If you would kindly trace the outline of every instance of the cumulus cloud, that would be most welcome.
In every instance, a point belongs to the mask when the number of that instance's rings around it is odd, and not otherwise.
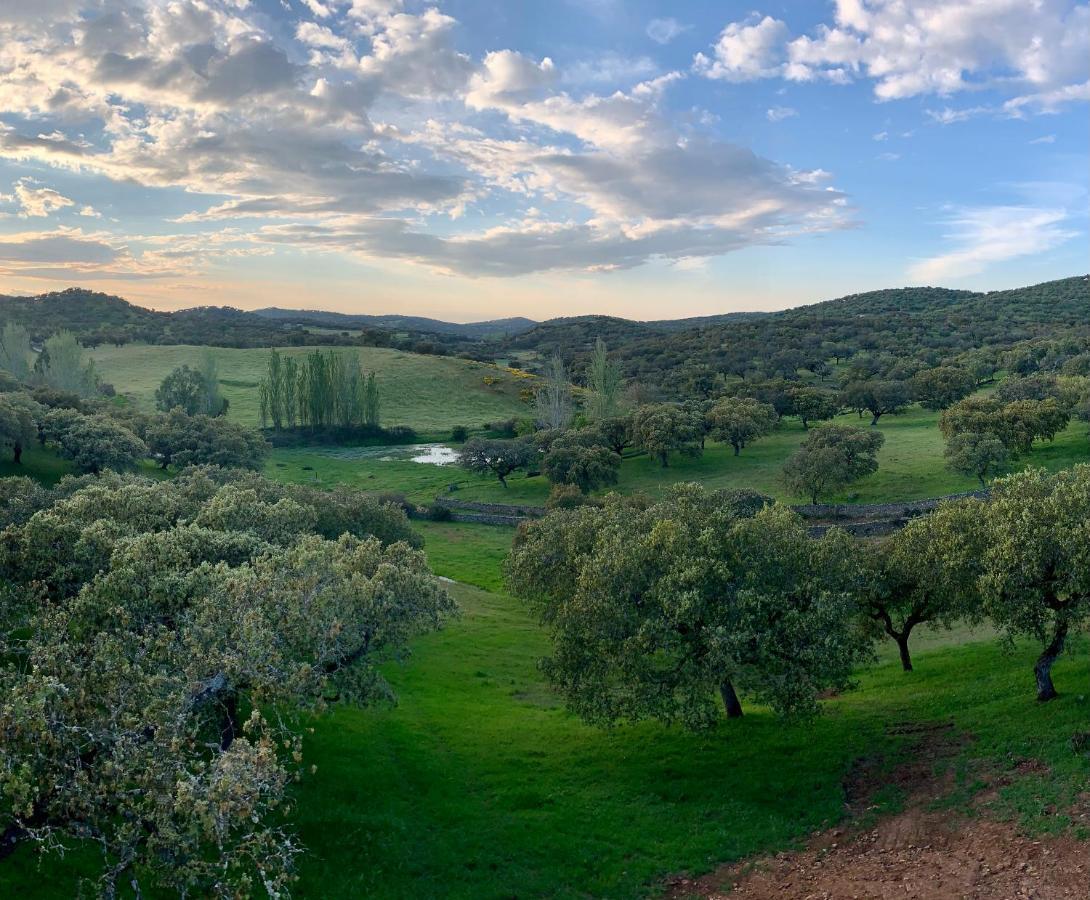
[[[26,234],[5,239],[6,266],[66,267],[89,276],[147,277],[195,269],[212,259],[271,252],[280,244],[372,258],[394,258],[469,275],[512,275],[560,269],[601,270],[631,267],[653,259],[692,260],[844,226],[850,215],[846,199],[819,170],[800,172],[702,132],[708,123],[694,113],[679,124],[664,109],[664,97],[687,73],[660,73],[652,59],[607,53],[560,69],[551,60],[500,49],[476,61],[455,47],[455,20],[434,8],[409,13],[399,0],[308,0],[282,28],[250,4],[233,0],[179,0],[114,4],[45,2],[46,15],[36,19],[7,4],[0,17],[0,156],[142,185],[146,189],[182,188],[193,207],[173,221],[214,231],[122,239],[105,233]],[[732,80],[762,76],[775,62],[764,59],[783,39],[783,22],[760,19],[722,36],[722,58],[707,63]],[[464,217],[470,207],[489,203],[540,212],[503,227],[469,230],[466,224],[435,230],[433,216]],[[68,206],[90,220],[100,214],[42,185],[26,183],[13,193],[25,215],[46,215]],[[653,40],[671,41],[686,27],[666,18],[648,27]],[[774,121],[791,113],[786,106],[768,111]]]
[[[987,111],[1012,115],[1051,111],[1064,104],[1090,98],[1090,7],[1070,0],[980,0],[970,3],[951,3],[946,0],[835,0],[834,21],[819,25],[813,34],[791,38],[786,23],[765,15],[726,25],[710,57],[698,53],[693,70],[709,78],[739,81],[775,77],[798,81],[821,79],[844,83],[862,78],[872,81],[875,98],[883,101],[930,94],[945,96],[992,87],[1016,95],[996,109],[978,106],[964,112],[953,110],[936,115],[936,121],[951,122]]]
[[[921,283],[940,283],[944,280],[978,274],[993,264],[1016,258],[1035,255],[1048,251],[1077,236],[1078,232],[1065,225],[1069,216],[1063,208],[1040,208],[1024,206],[992,206],[955,209],[943,224],[947,230],[943,237],[953,245],[949,251],[917,262],[909,269],[911,279]]]

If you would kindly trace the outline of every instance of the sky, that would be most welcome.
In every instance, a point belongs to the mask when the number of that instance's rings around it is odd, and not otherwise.
[[[989,291],[1087,272],[1090,169],[1090,4],[1057,0],[819,0],[720,2],[609,0],[1,0],[0,5],[0,293],[25,295],[80,285],[165,310],[201,305],[266,306],[427,315],[461,322],[517,315],[539,318],[594,313],[652,319],[783,308],[880,287],[930,284]]]

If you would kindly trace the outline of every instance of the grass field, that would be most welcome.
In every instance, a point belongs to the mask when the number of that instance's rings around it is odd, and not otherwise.
[[[343,352],[358,352],[363,370],[375,372],[379,381],[383,425],[407,425],[422,432],[447,434],[454,425],[480,426],[487,422],[526,414],[527,406],[517,398],[526,381],[501,369],[461,359],[419,355],[383,348],[338,348]],[[164,377],[181,364],[197,366],[206,348],[191,346],[130,345],[97,347],[91,354],[103,379],[143,408],[153,409],[155,391]],[[222,392],[230,402],[229,417],[244,424],[257,425],[259,420],[258,385],[264,373],[269,353],[266,349],[211,348],[218,363]],[[314,348],[281,348],[283,355],[302,356]],[[487,385],[484,378],[500,378],[499,383]]]
[[[414,501],[426,502],[457,484],[456,498],[499,502],[544,503],[550,489],[546,479],[517,473],[509,478],[507,490],[493,477],[471,475],[455,467],[376,459],[373,454],[357,458],[337,448],[304,448],[275,451],[269,463],[268,475],[285,480],[348,484],[365,491],[401,491]],[[709,441],[703,456],[695,460],[674,454],[665,470],[645,455],[624,459],[616,490],[628,493],[640,491],[655,495],[677,481],[697,481],[714,488],[750,488],[787,502],[804,503],[808,498],[790,496],[779,481],[783,463],[806,436],[796,419],[784,419],[774,434],[753,444],[735,458],[730,447]],[[977,489],[977,480],[955,474],[944,467],[942,437],[938,427],[938,414],[913,406],[905,415],[884,417],[878,427],[887,439],[879,455],[879,472],[828,498],[832,502],[881,502],[925,498]],[[1090,443],[1085,422],[1075,421],[1054,442],[1038,444],[1018,465],[1043,467],[1053,471],[1090,460]],[[837,419],[848,424],[859,423],[854,414]]]
[[[787,725],[754,707],[743,720],[697,735],[648,723],[605,730],[584,726],[561,708],[542,681],[535,663],[546,650],[545,636],[519,603],[501,594],[458,584],[452,588],[464,613],[439,633],[417,640],[410,660],[387,668],[400,700],[396,707],[362,711],[343,709],[318,720],[305,752],[319,770],[298,788],[295,821],[305,847],[296,896],[307,898],[639,897],[656,894],[664,876],[680,871],[707,871],[716,863],[791,844],[844,814],[843,778],[858,757],[880,755],[892,759],[906,749],[905,738],[886,727],[895,723],[949,721],[975,737],[956,763],[958,797],[964,799],[982,788],[985,774],[1010,772],[1027,757],[1046,764],[1000,790],[993,809],[1033,832],[1068,828],[1067,807],[1090,778],[1090,763],[1070,753],[1066,738],[1087,721],[1090,704],[1081,692],[1089,676],[1085,638],[1076,640],[1055,671],[1062,698],[1043,707],[1033,701],[1030,646],[1005,651],[985,633],[941,632],[920,636],[916,673],[902,674],[887,649],[852,691],[825,703],[824,713],[812,727]],[[424,522],[429,559],[439,574],[492,587],[498,583],[504,529]],[[39,870],[31,853],[19,850],[0,873],[0,892],[8,896],[72,897],[82,857],[49,858]],[[896,808],[898,795],[882,794],[881,808]]]

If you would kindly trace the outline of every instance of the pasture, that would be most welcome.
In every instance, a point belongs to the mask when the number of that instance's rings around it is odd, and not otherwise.
[[[381,418],[383,425],[407,425],[421,432],[445,437],[456,424],[479,428],[486,422],[526,414],[527,405],[519,400],[519,391],[528,381],[508,371],[468,360],[447,357],[425,356],[384,348],[337,348],[344,353],[357,352],[364,372],[375,371],[380,386]],[[218,365],[221,390],[230,403],[228,417],[243,424],[258,425],[260,416],[258,387],[266,369],[269,351],[265,349],[206,348],[182,345],[165,346],[132,344],[121,346],[101,346],[90,353],[100,374],[121,394],[147,410],[153,409],[155,392],[164,377],[179,365],[197,366],[206,350],[214,355]],[[283,355],[301,357],[315,348],[280,348]]]
[[[1056,667],[1061,699],[1043,706],[1033,702],[1030,645],[1004,650],[988,632],[942,631],[920,634],[916,672],[902,673],[885,645],[876,664],[860,672],[856,688],[823,704],[823,715],[810,727],[787,725],[755,706],[743,718],[700,735],[647,723],[604,730],[582,725],[551,696],[536,666],[547,647],[544,634],[521,605],[497,589],[507,529],[425,522],[428,559],[438,574],[464,582],[452,588],[463,614],[440,632],[416,640],[411,658],[386,666],[400,700],[395,708],[343,709],[316,720],[305,751],[318,770],[297,788],[294,818],[307,853],[301,858],[298,897],[335,898],[643,897],[660,895],[664,878],[680,871],[702,872],[760,851],[788,847],[845,815],[844,779],[861,758],[890,766],[912,750],[912,737],[888,723],[950,723],[973,737],[953,761],[951,807],[963,808],[990,787],[989,811],[1035,834],[1069,828],[1081,835],[1087,827],[1068,817],[1070,803],[1086,781],[1086,763],[1069,752],[1067,738],[1088,716],[1086,640],[1080,638]],[[72,897],[84,855],[42,861],[24,847],[5,866],[4,891],[12,896]],[[873,815],[897,809],[903,797],[894,789],[875,797]],[[1038,761],[1030,775],[1009,779],[1026,759]]]

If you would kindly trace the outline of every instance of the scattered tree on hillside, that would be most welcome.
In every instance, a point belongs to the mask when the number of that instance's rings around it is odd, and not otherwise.
[[[459,466],[477,474],[494,473],[503,486],[507,487],[507,477],[515,471],[526,468],[536,457],[537,451],[533,443],[525,439],[503,440],[494,440],[475,438],[466,442],[458,453]]]
[[[78,343],[74,335],[68,331],[59,331],[45,341],[42,352],[35,363],[35,369],[46,384],[57,389],[77,394],[82,397],[88,397],[96,392],[99,380],[92,361],[85,358],[84,348]]]
[[[111,418],[103,415],[85,415],[69,409],[55,409],[45,415],[42,421],[42,433],[46,441],[55,445],[60,455],[71,460],[77,472],[97,474],[107,469],[121,471],[135,467],[139,460],[147,456],[147,446],[134,433]]]
[[[29,335],[27,329],[13,321],[7,321],[0,333],[0,369],[9,373],[19,381],[25,381],[29,378],[31,369],[31,351]]]
[[[940,410],[945,409],[972,393],[977,383],[977,378],[967,370],[952,366],[940,366],[932,368],[924,369],[916,373],[911,379],[912,393],[924,408],[932,410]]]
[[[599,422],[616,416],[619,412],[623,382],[619,367],[609,360],[605,342],[600,337],[596,340],[588,372],[588,386],[590,393],[586,405],[587,416],[594,422]]]
[[[827,391],[814,388],[805,387],[791,389],[788,393],[792,413],[798,416],[804,430],[808,430],[811,423],[829,420],[840,412],[840,404],[835,396]]]
[[[944,504],[934,512],[915,519],[889,537],[876,544],[850,539],[841,532],[841,547],[829,563],[856,569],[848,574],[859,581],[857,597],[865,617],[879,633],[890,638],[897,644],[903,671],[913,669],[909,643],[913,630],[920,625],[950,627],[957,622],[976,619],[979,615],[979,596],[977,588],[981,550],[978,524],[983,513],[980,500]]]
[[[777,420],[776,410],[770,405],[761,403],[753,399],[736,397],[721,399],[709,409],[706,415],[709,432],[714,439],[731,445],[736,456],[751,442],[771,433],[775,427]]]
[[[691,413],[675,404],[652,404],[640,407],[633,412],[630,422],[630,433],[634,444],[644,450],[665,468],[669,466],[669,454],[674,451],[691,456],[700,456],[701,429]]]
[[[564,429],[570,426],[573,416],[573,409],[570,383],[565,365],[559,354],[554,354],[547,365],[544,380],[537,390],[534,401],[535,414],[539,423],[547,429]]]
[[[608,448],[600,445],[587,446],[579,441],[561,437],[552,443],[543,460],[542,470],[553,485],[565,484],[574,485],[584,493],[617,483],[621,458]]]
[[[619,456],[623,455],[624,450],[632,446],[632,441],[629,417],[615,417],[597,420],[590,429],[594,436],[594,442],[607,447]]]
[[[871,425],[876,426],[882,415],[899,413],[904,411],[911,402],[911,396],[907,385],[899,381],[866,380],[849,382],[844,389],[843,396],[844,404],[854,409],[865,410],[871,414]]]
[[[729,718],[743,715],[739,694],[747,694],[786,716],[805,717],[814,714],[820,690],[845,684],[861,649],[851,595],[825,582],[818,561],[822,542],[810,541],[796,516],[784,507],[762,508],[767,500],[749,492],[709,492],[696,485],[677,486],[656,505],[611,494],[602,506],[560,510],[520,528],[506,567],[510,591],[528,602],[550,632],[553,648],[542,669],[576,714],[588,722],[604,724],[651,717],[696,728],[709,726],[719,718],[713,698],[718,695]]]
[[[44,409],[24,393],[0,393],[0,446],[10,448],[12,453],[12,459],[15,464],[20,464],[23,450],[37,435],[37,423],[45,413]]]
[[[877,454],[884,442],[884,436],[879,432],[842,425],[827,424],[811,429],[801,447],[788,459],[783,468],[783,480],[790,491],[809,497],[814,505],[822,494],[838,490],[859,479],[878,470]]]
[[[1007,447],[995,435],[972,432],[963,432],[952,435],[947,442],[944,454],[949,468],[958,473],[977,478],[982,488],[986,487],[986,479],[1000,474],[1007,465],[1010,455]]]
[[[218,417],[203,415],[189,416],[176,406],[168,413],[156,417],[148,423],[142,435],[151,453],[165,470],[170,464],[179,468],[191,465],[214,465],[228,468],[261,469],[270,447],[260,432]]]
[[[1053,664],[1063,651],[1069,635],[1090,617],[1090,465],[1081,465],[1052,475],[1038,468],[994,482],[991,500],[984,508],[983,574],[980,581],[985,612],[1009,637],[1030,636],[1042,641],[1043,649],[1034,666],[1038,701],[1048,701],[1057,695],[1051,676]]]
[[[155,393],[157,408],[165,413],[178,408],[188,416],[193,416],[205,412],[209,405],[207,382],[202,374],[186,364],[176,368],[164,378]]]

